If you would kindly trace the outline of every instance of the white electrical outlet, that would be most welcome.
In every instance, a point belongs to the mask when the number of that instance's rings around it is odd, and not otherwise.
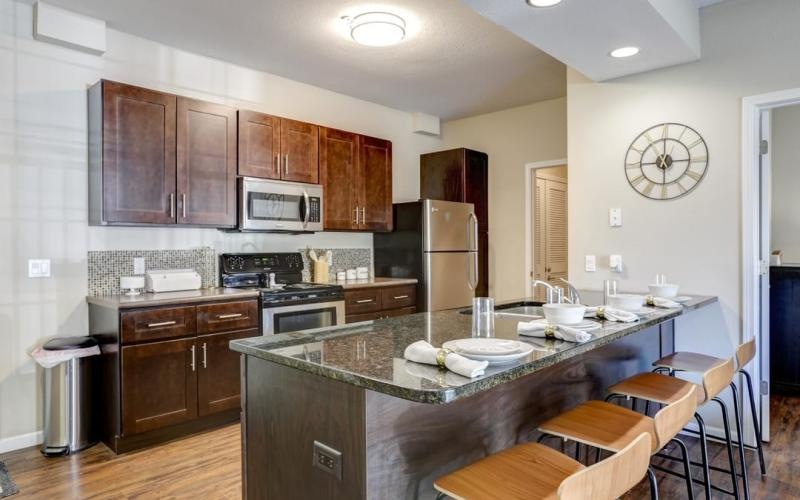
[[[145,274],[146,270],[145,265],[145,259],[142,257],[135,257],[133,260],[133,274],[137,275],[141,275]]]
[[[50,259],[28,259],[28,278],[46,278],[51,277]]]
[[[610,269],[614,272],[621,273],[623,269],[622,256],[620,255],[609,255],[609,265]]]
[[[609,208],[609,227],[622,227],[622,213],[621,208]]]
[[[586,255],[585,258],[585,271],[588,272],[594,272],[597,270],[596,267],[596,256],[594,255]]]

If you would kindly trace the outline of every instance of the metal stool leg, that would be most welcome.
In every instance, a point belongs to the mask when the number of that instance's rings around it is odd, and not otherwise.
[[[675,437],[672,441],[676,443],[680,447],[684,468],[685,482],[686,480],[688,499],[693,500],[694,498],[693,482],[691,474],[691,467],[689,454],[688,449],[684,443],[680,440]]]
[[[717,398],[712,399],[720,406],[722,414],[726,443],[727,452],[729,461],[731,479],[734,493],[734,498],[738,500],[741,498],[739,490],[739,483],[736,468],[736,464],[734,459],[733,448],[731,437],[730,425],[727,407],[721,399]]]
[[[651,500],[658,500],[659,498],[657,480],[654,471],[652,467],[648,467],[648,476],[650,487]]]
[[[698,424],[700,436],[701,457],[704,479],[705,499],[710,500],[711,498],[711,482],[707,444],[707,438],[704,420],[699,413],[695,413],[695,418]]]
[[[444,500],[448,497],[443,493],[438,493],[436,497],[436,500]]]
[[[743,369],[739,371],[744,375],[748,391],[750,406],[754,428],[756,441],[756,445],[760,466],[761,475],[766,475],[767,471],[763,451],[762,435],[760,422],[758,416],[756,401],[754,395],[751,376],[747,371]]]
[[[739,444],[738,449],[739,458],[741,466],[742,478],[745,500],[749,500],[750,498],[749,482],[744,449],[744,444],[742,430],[742,415],[739,410],[738,392],[735,384],[731,382],[730,387],[732,392],[733,398],[734,416],[736,420],[737,439]]]

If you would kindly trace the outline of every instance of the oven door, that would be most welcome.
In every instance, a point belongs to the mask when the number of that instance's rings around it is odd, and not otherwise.
[[[262,331],[263,335],[270,335],[341,325],[345,324],[345,301],[332,301],[331,302],[269,307],[264,307],[262,317],[263,327]]]
[[[310,231],[319,231],[323,229],[321,220],[322,208],[322,193],[321,186],[250,178],[242,178],[240,186],[240,230],[285,231],[301,232]]]

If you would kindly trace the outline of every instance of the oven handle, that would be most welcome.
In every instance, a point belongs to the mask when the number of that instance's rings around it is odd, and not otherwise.
[[[310,217],[311,212],[310,201],[309,196],[307,190],[303,189],[303,193],[305,208],[305,212],[303,224],[303,228],[307,227]]]

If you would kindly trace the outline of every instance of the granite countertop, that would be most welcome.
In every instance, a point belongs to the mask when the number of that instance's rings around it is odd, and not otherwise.
[[[582,344],[518,336],[516,329],[518,320],[497,315],[495,323],[495,337],[500,338],[518,339],[535,346],[532,354],[513,364],[489,367],[484,376],[471,379],[431,366],[406,361],[403,357],[404,348],[415,341],[425,339],[437,348],[447,341],[471,336],[471,315],[456,311],[421,313],[393,318],[329,328],[232,341],[230,345],[233,350],[273,362],[389,395],[421,403],[443,404],[484,391],[552,365],[717,301],[717,297],[696,296],[679,309],[648,309],[648,314],[636,323],[601,322],[601,328],[592,332],[593,339]],[[584,293],[586,302],[593,303]]]
[[[145,293],[135,296],[119,295],[87,296],[86,300],[89,304],[118,309],[158,306],[174,305],[203,302],[255,298],[259,297],[260,291],[253,289],[239,289],[218,287],[189,291],[150,293]]]
[[[375,277],[370,279],[330,282],[334,284],[342,285],[345,290],[354,289],[397,286],[417,284],[418,280],[414,278],[397,278]]]

